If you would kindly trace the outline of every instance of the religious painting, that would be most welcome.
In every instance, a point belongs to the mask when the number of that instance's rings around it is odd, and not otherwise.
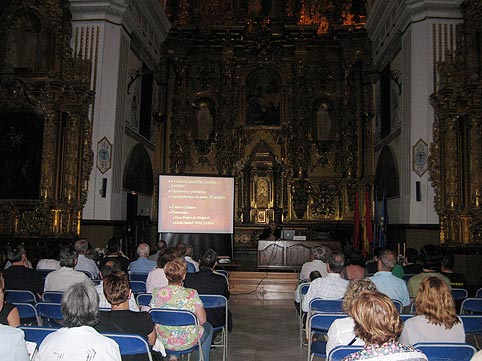
[[[278,74],[273,70],[265,68],[261,68],[256,70],[249,74],[246,80],[246,123],[249,125],[280,125],[281,88],[281,80]]]
[[[0,113],[0,148],[0,173],[2,177],[0,184],[0,199],[37,199],[39,196],[40,176],[42,153],[43,125],[43,120],[38,118],[35,114],[29,113]]]
[[[216,111],[215,102],[211,98],[207,97],[202,97],[192,104],[194,111],[194,118],[191,124],[191,134],[193,139],[206,141],[214,139],[215,133],[215,123]]]

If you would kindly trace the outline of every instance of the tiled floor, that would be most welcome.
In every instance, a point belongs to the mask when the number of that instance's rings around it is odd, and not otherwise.
[[[288,300],[275,301],[246,299],[241,296],[232,296],[230,300],[230,308],[233,314],[233,331],[229,335],[229,344],[228,361],[285,361],[306,360],[308,349],[299,347],[298,322],[295,309],[292,301]],[[211,361],[222,361],[222,350],[211,350]]]

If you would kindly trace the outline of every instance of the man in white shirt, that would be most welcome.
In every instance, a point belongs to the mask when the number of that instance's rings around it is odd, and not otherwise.
[[[76,251],[78,255],[77,263],[74,270],[81,271],[86,271],[90,273],[92,279],[98,279],[99,270],[96,264],[93,260],[86,257],[85,255],[88,249],[88,242],[85,240],[77,240],[74,246]]]
[[[302,306],[302,310],[308,313],[310,301],[315,298],[330,299],[340,299],[344,297],[347,288],[350,282],[340,277],[340,272],[342,271],[344,264],[344,256],[340,253],[333,253],[328,258],[327,272],[328,271],[327,276],[315,279],[311,283],[307,293],[303,299]]]
[[[57,291],[64,292],[71,286],[78,283],[85,282],[92,284],[92,281],[84,273],[74,270],[77,260],[77,252],[71,247],[65,247],[60,252],[60,269],[49,273],[46,278],[45,281],[44,291]]]
[[[302,282],[309,282],[309,276],[311,272],[316,271],[320,272],[321,276],[325,278],[328,273],[327,268],[327,261],[328,257],[332,252],[330,248],[325,246],[320,246],[312,248],[312,260],[303,264],[299,276],[299,280]]]

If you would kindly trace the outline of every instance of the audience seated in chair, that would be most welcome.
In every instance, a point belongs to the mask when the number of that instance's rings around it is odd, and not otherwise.
[[[142,243],[138,245],[137,250],[138,259],[136,261],[130,262],[129,267],[129,272],[132,273],[143,274],[147,274],[156,267],[156,262],[148,259],[150,251],[150,246],[146,243]]]
[[[60,248],[58,244],[53,244],[55,245],[50,245],[43,250],[43,254],[44,258],[41,258],[38,262],[36,268],[38,270],[56,270],[61,268],[59,259]]]
[[[115,261],[112,260],[105,263],[101,268],[100,272],[100,276],[102,280],[99,285],[96,285],[95,288],[99,296],[99,308],[104,309],[111,309],[111,303],[109,303],[105,295],[103,285],[103,279],[113,273],[121,271],[120,265]],[[138,312],[139,308],[136,302],[133,294],[131,293],[129,297],[128,307],[131,311]]]
[[[392,251],[386,250],[377,258],[377,266],[378,272],[373,275],[370,279],[377,286],[377,290],[385,294],[391,299],[395,299],[401,302],[403,306],[410,306],[410,300],[406,282],[392,274],[392,270],[396,263],[396,259],[395,255]]]
[[[18,327],[20,324],[20,316],[17,308],[12,304],[5,302],[5,292],[4,281],[1,271],[0,274],[0,324],[9,326],[14,327]]]
[[[342,299],[344,296],[349,283],[350,282],[340,277],[340,272],[342,271],[344,264],[344,256],[340,253],[333,253],[328,258],[327,272],[328,271],[327,276],[315,279],[310,285],[310,287],[302,302],[302,310],[308,313],[310,301],[315,298],[330,299]]]
[[[366,278],[365,279],[353,280],[350,284],[346,292],[343,302],[343,309],[348,315],[348,317],[336,320],[332,324],[328,331],[327,336],[326,354],[328,355],[333,348],[342,345],[364,345],[363,340],[355,336],[353,319],[350,315],[350,308],[354,300],[358,298],[359,294],[364,291],[376,291],[376,286],[370,279]]]
[[[34,270],[28,267],[28,263],[26,251],[22,244],[17,246],[9,247],[7,251],[7,257],[11,263],[11,266],[3,271],[3,275],[6,289],[25,290],[31,291],[36,297],[40,298],[44,287],[44,281],[42,276]]]
[[[187,245],[184,252],[184,258],[186,262],[191,263],[194,267],[196,272],[199,272],[200,266],[200,264],[196,261],[193,258],[194,251],[192,246],[188,245]]]
[[[199,323],[202,327],[198,335],[195,327],[183,328],[156,325],[157,336],[167,349],[176,350],[182,350],[187,349],[195,345],[201,336],[201,344],[204,360],[209,361],[209,355],[213,330],[212,325],[207,322],[206,314],[205,310],[196,290],[183,287],[182,285],[187,273],[187,266],[185,261],[181,259],[176,259],[167,263],[164,268],[165,274],[169,282],[168,286],[161,288],[155,288],[152,294],[151,308],[158,308],[179,309],[191,311],[197,316]],[[177,359],[172,355],[170,355],[170,360]]]
[[[401,343],[415,344],[421,342],[454,342],[465,343],[465,333],[463,325],[461,321],[457,316],[453,298],[448,287],[443,281],[436,277],[429,277],[424,279],[420,285],[419,291],[415,299],[416,316],[406,320],[400,339]]]
[[[441,273],[449,279],[451,283],[452,288],[467,288],[467,283],[466,279],[464,275],[460,273],[456,273],[454,270],[454,266],[455,262],[453,254],[446,254],[442,260]]]
[[[167,248],[167,245],[165,241],[163,240],[159,240],[157,243],[157,245],[156,252],[149,256],[148,259],[152,261],[157,262],[160,253],[163,249]]]
[[[159,256],[157,260],[157,267],[150,271],[147,278],[146,283],[146,293],[152,293],[155,288],[160,288],[164,287],[168,285],[168,281],[166,277],[163,269],[166,264],[170,261],[180,257],[178,250],[174,247],[169,247],[161,250]]]
[[[125,272],[121,271],[110,274],[103,279],[103,288],[105,296],[112,308],[112,311],[100,312],[98,316],[99,322],[94,328],[100,332],[109,332],[131,334],[137,334],[146,338],[150,346],[153,346],[156,340],[156,334],[150,313],[144,312],[134,312],[129,310],[129,299],[132,294],[129,284],[129,277]],[[145,355],[139,355],[124,356],[123,361],[132,360],[146,361]]]
[[[0,327],[0,360],[25,361],[29,361],[30,359],[27,349],[26,343],[24,337],[24,332],[20,329],[2,324]]]
[[[305,282],[309,281],[309,276],[312,271],[319,271],[323,278],[328,274],[327,267],[327,261],[328,257],[332,252],[330,248],[325,246],[320,246],[312,248],[311,253],[311,258],[312,260],[303,264],[300,272],[299,277],[300,282]]]
[[[107,261],[112,260],[116,261],[121,267],[121,271],[128,272],[129,264],[129,259],[123,255],[120,249],[120,241],[116,238],[111,238],[108,242],[105,251],[106,255],[100,260],[99,265],[100,269]]]
[[[99,270],[96,264],[93,260],[86,257],[86,252],[87,254],[89,243],[85,240],[77,240],[74,246],[78,256],[76,265],[74,269],[77,271],[84,271],[89,272],[93,279],[97,279],[99,274]]]
[[[342,278],[348,280],[352,280],[366,278],[368,275],[367,271],[364,267],[364,259],[362,254],[360,250],[356,249],[353,249],[345,253],[345,266],[341,273]]]
[[[404,273],[407,274],[417,274],[422,272],[423,268],[421,264],[417,263],[419,255],[417,250],[413,248],[407,248],[405,252],[404,264],[403,265]]]
[[[349,361],[362,359],[369,360],[387,360],[394,361],[403,360],[418,361],[427,360],[427,358],[422,352],[415,350],[412,346],[399,343],[396,341],[402,331],[403,325],[398,312],[395,306],[389,297],[377,291],[362,291],[358,298],[353,301],[350,307],[350,314],[354,321],[354,328],[356,337],[360,338],[364,341],[365,345],[363,349],[344,358],[344,360]]]
[[[301,304],[300,306],[301,300],[300,293],[300,289],[303,284],[306,284],[306,282],[303,282],[298,285],[296,291],[295,289],[294,302],[297,312],[299,314],[301,310]],[[316,279],[322,277],[319,271],[312,271],[309,276],[309,282],[311,282]]]
[[[64,327],[48,335],[41,344],[35,361],[66,360],[122,361],[118,345],[112,340],[98,333],[93,327],[98,321],[98,296],[91,282],[81,282],[73,285],[67,289],[62,300],[61,308],[64,319],[61,323]]]
[[[71,247],[64,247],[60,252],[60,261],[61,269],[53,271],[48,274],[45,281],[44,291],[57,291],[64,292],[71,286],[77,283],[84,282],[92,284],[92,282],[88,276],[82,272],[73,270],[77,262],[77,252]]]
[[[224,276],[213,273],[214,268],[217,264],[217,255],[216,251],[212,249],[208,249],[201,255],[199,267],[200,267],[199,272],[195,273],[188,273],[184,281],[184,287],[195,289],[198,294],[215,295],[221,295],[229,299],[229,292],[228,285]],[[219,309],[206,309],[207,320],[214,328],[224,325],[225,321],[225,308]],[[230,310],[228,312],[228,328],[230,332],[232,329],[232,318]]]
[[[436,277],[441,279],[449,288],[451,291],[451,283],[449,279],[445,276],[440,273],[442,260],[443,258],[442,251],[440,247],[435,245],[425,245],[420,251],[420,257],[422,261],[423,268],[422,272],[410,278],[407,284],[409,292],[410,298],[414,299],[416,296],[420,287],[421,282],[426,278],[431,277]]]

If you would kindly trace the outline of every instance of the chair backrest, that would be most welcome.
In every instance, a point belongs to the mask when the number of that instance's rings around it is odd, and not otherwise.
[[[410,318],[414,317],[416,315],[412,314],[400,314],[400,316],[403,322],[404,322]]]
[[[42,294],[42,300],[43,302],[52,303],[61,303],[62,298],[63,296],[63,292],[53,291],[47,291]]]
[[[454,300],[463,300],[467,298],[468,296],[468,292],[466,289],[460,288],[452,288],[451,291],[452,296]]]
[[[154,323],[166,326],[199,326],[198,320],[194,313],[186,310],[165,309],[159,308],[154,308],[149,311],[151,316]]]
[[[476,351],[474,347],[470,345],[462,343],[415,343],[414,348],[421,351],[426,355],[429,360],[444,361],[470,361]]]
[[[404,274],[404,276],[402,277],[405,282],[409,282],[407,281],[413,276],[415,275],[413,274]]]
[[[132,355],[147,354],[150,361],[152,361],[152,357],[149,346],[146,340],[141,336],[133,334],[107,333],[103,333],[101,334],[115,341],[119,346],[120,352],[122,356]]]
[[[326,360],[329,361],[340,361],[345,357],[362,349],[364,347],[362,346],[355,346],[351,345],[353,346],[338,346],[332,349],[328,355]]]
[[[78,270],[76,271],[81,272],[85,274],[89,279],[93,279],[93,277],[91,273],[87,271],[83,270]]]
[[[199,296],[202,302],[203,302],[204,308],[226,308],[227,310],[228,305],[228,301],[225,296],[219,295],[209,295],[201,294]]]
[[[399,313],[401,314],[403,311],[403,306],[402,302],[396,299],[392,299],[392,301],[396,307]]]
[[[482,313],[482,298],[466,298],[466,299],[462,301],[462,303],[460,313],[463,314],[468,312],[475,313]]]
[[[332,323],[337,319],[344,318],[348,315],[337,313],[315,313],[309,318],[308,322],[308,326],[311,334],[312,331],[318,333],[323,334],[327,333]]]
[[[48,274],[53,271],[55,270],[53,269],[39,269],[35,271],[38,273],[45,279]]]
[[[459,316],[462,321],[464,328],[466,334],[477,334],[482,335],[482,315],[459,315]]]
[[[476,292],[476,293],[475,297],[478,298],[482,298],[482,288],[479,288]]]
[[[229,274],[228,271],[221,269],[215,269],[213,272],[217,274],[220,274],[226,276],[224,277],[228,277]]]
[[[130,281],[130,287],[135,295],[142,293],[146,293],[146,283],[142,281]]]
[[[129,279],[132,281],[139,281],[146,282],[148,275],[147,273],[132,273],[129,275]]]
[[[330,299],[325,299],[315,298],[310,301],[309,309],[314,312],[321,313],[321,312],[330,313],[344,313],[342,305],[343,304],[343,300],[339,299],[334,300]]]
[[[36,304],[36,306],[37,312],[39,316],[43,318],[47,318],[53,320],[61,320],[63,319],[63,315],[61,311],[61,304],[59,303],[40,302]]]
[[[304,296],[307,293],[310,286],[310,283],[306,282],[304,283],[302,283],[299,287],[299,291],[300,301],[302,301]]]
[[[195,273],[197,272],[196,269],[195,265],[193,263],[186,261],[187,265],[187,273]]]
[[[149,306],[152,298],[152,294],[150,293],[140,293],[142,294],[138,294],[136,299],[139,306]]]
[[[13,304],[17,307],[20,317],[20,318],[23,323],[32,321],[34,319],[37,324],[38,325],[42,325],[41,320],[38,314],[35,306],[29,303],[14,302]]]
[[[38,348],[42,342],[47,335],[59,329],[57,328],[50,327],[34,326],[20,326],[19,328],[23,330],[25,335],[25,339],[26,341],[35,342],[37,345]]]
[[[36,302],[36,298],[34,294],[30,291],[26,290],[15,290],[7,289],[5,290],[6,296],[6,301],[10,303],[26,303],[35,304]]]

